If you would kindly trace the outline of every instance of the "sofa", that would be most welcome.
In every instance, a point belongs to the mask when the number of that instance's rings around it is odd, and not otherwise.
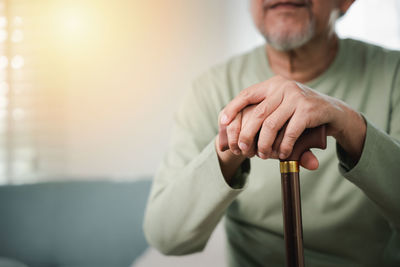
[[[45,267],[128,267],[145,251],[148,246],[143,235],[142,226],[144,211],[151,184],[150,178],[137,181],[127,182],[97,181],[75,181],[51,182],[23,185],[10,185],[0,186],[0,267],[16,266]]]

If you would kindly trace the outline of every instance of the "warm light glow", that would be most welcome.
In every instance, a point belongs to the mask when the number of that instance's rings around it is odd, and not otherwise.
[[[0,109],[2,108],[6,108],[8,106],[8,102],[9,102],[7,98],[3,97],[0,97]]]
[[[0,109],[0,119],[5,119],[7,117],[8,111],[5,109]]]
[[[60,10],[60,14],[59,15],[61,30],[65,37],[71,40],[71,38],[77,40],[85,37],[83,36],[87,33],[89,26],[89,19],[86,11],[78,8],[65,8]]]
[[[0,56],[0,69],[4,69],[7,68],[8,64],[8,58],[5,56]]]
[[[14,108],[12,115],[14,120],[20,120],[24,118],[25,116],[25,112],[24,110],[20,108],[16,108],[15,110]]]
[[[21,42],[22,41],[24,37],[23,32],[22,30],[15,30],[12,34],[11,40],[15,43]],[[0,43],[1,41],[1,33],[0,35]]]
[[[0,31],[0,43],[5,42],[7,40],[8,34],[6,30],[2,29]]]
[[[5,28],[7,25],[7,18],[3,16],[0,16],[0,28]]]
[[[0,95],[6,95],[8,93],[9,89],[8,83],[7,83],[3,81],[4,82],[0,82]]]
[[[18,16],[17,16],[13,18],[15,19],[14,20],[13,22],[15,26],[22,26],[23,22],[23,21],[22,17]]]
[[[71,31],[69,32],[73,33],[79,30],[80,26],[82,26],[82,23],[81,18],[79,18],[75,16],[69,16],[71,17],[67,17],[65,21],[65,26],[66,30]]]
[[[19,69],[23,67],[24,65],[24,58],[22,56],[18,55],[17,55],[15,56],[14,56],[11,62],[11,65],[13,69]]]
[[[79,53],[86,56],[88,55],[87,50],[91,52],[97,48],[100,42],[100,46],[111,39],[105,37],[108,32],[111,28],[111,23],[115,23],[114,13],[110,16],[104,6],[113,6],[104,1],[79,1],[62,0],[58,1],[50,1],[54,4],[49,5],[38,18],[37,24],[40,29],[43,38],[36,42],[43,45],[53,44],[51,48],[56,52],[60,52],[60,56],[69,60],[72,53],[75,57]],[[28,40],[27,29],[24,30],[24,40]],[[118,18],[118,14],[115,14],[115,18]],[[113,29],[113,33],[119,29]]]

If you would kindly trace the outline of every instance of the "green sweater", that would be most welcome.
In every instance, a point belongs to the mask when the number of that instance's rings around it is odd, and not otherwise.
[[[283,227],[279,162],[275,160],[263,160],[256,157],[245,161],[235,175],[235,184],[232,188],[226,183],[221,173],[214,143],[218,131],[217,120],[220,110],[236,96],[242,89],[275,76],[269,66],[264,45],[245,54],[235,57],[225,64],[215,67],[195,81],[176,114],[170,147],[155,177],[145,216],[144,226],[145,234],[150,244],[166,254],[182,255],[202,250],[218,222],[224,215],[230,266],[284,266],[285,248],[283,238]],[[305,258],[306,266],[400,266],[400,53],[350,39],[340,40],[338,53],[334,61],[324,73],[306,85],[320,92],[340,99],[362,113],[367,123],[367,134],[361,158],[355,166],[333,138],[328,137],[328,149],[314,151],[320,162],[320,168],[315,171],[300,170]]]

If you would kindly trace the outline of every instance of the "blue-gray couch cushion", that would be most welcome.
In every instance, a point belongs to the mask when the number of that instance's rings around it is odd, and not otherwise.
[[[64,266],[99,266],[116,267],[128,266],[145,250],[147,246],[142,230],[142,224],[145,205],[150,188],[150,179],[134,182],[110,182],[106,181],[74,182],[60,182],[25,185],[0,186],[0,257],[7,257],[19,260],[31,267]]]
[[[14,260],[0,257],[0,267],[27,267],[26,265]]]

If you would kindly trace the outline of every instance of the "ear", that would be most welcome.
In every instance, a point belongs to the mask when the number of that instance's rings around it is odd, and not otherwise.
[[[355,1],[356,0],[340,0],[339,3],[339,8],[340,12],[342,15],[345,14],[350,7]]]

